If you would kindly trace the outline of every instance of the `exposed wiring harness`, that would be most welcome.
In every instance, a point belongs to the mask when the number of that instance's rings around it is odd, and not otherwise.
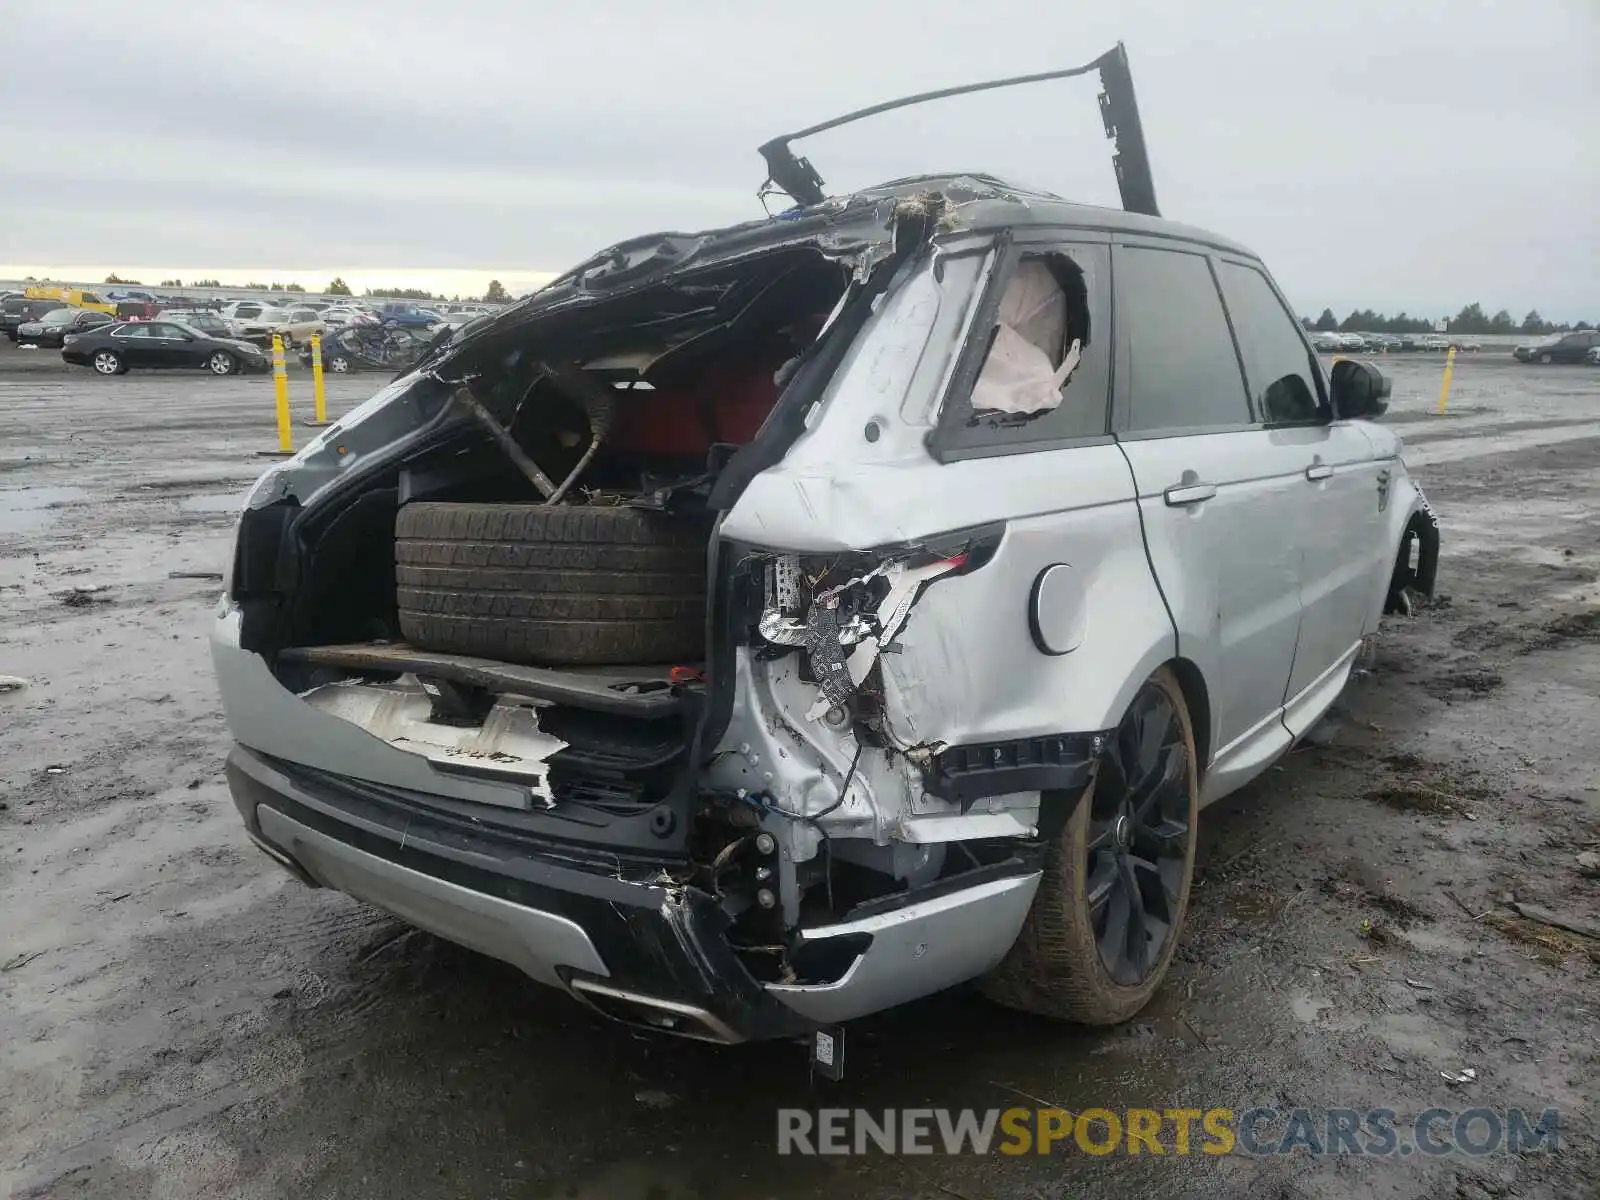
[[[829,911],[833,911],[834,899],[831,876],[832,872],[831,840],[826,830],[821,826],[820,821],[841,807],[848,798],[850,788],[856,773],[864,746],[859,742],[843,781],[838,799],[817,814],[794,813],[770,803],[765,803],[753,796],[745,795],[745,799],[764,813],[771,813],[790,820],[810,825],[819,834],[824,857],[824,887]]]

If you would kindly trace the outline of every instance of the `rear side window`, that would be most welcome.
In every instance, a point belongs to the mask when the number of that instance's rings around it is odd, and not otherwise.
[[[1207,258],[1190,252],[1118,246],[1115,271],[1119,327],[1127,341],[1129,432],[1177,432],[1243,425],[1252,421],[1232,337]]]
[[[1060,245],[1016,258],[1001,288],[993,318],[982,335],[986,339],[985,354],[969,392],[948,402],[939,433],[940,451],[955,456],[1022,450],[1107,434],[1111,353],[1108,247],[1101,245]]]
[[[1312,423],[1319,418],[1320,405],[1310,359],[1294,318],[1287,312],[1265,276],[1255,268],[1229,262],[1219,262],[1218,273],[1245,369],[1246,379],[1259,419],[1269,423]]]

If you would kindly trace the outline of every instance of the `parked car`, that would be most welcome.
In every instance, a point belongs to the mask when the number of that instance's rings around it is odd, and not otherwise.
[[[221,340],[233,340],[235,336],[233,326],[210,309],[172,309],[162,311],[161,316],[167,320],[177,322],[186,328]]]
[[[335,373],[376,370],[394,373],[415,363],[428,347],[430,339],[425,333],[399,328],[388,328],[372,323],[355,323],[331,331],[322,340],[320,349],[325,369]],[[307,342],[300,347],[299,355],[302,365],[312,366],[312,347]]]
[[[22,324],[18,327],[16,339],[19,345],[31,345],[43,347],[61,347],[66,336],[91,330],[115,322],[114,318],[94,310],[61,307],[51,310],[35,321]]]
[[[63,307],[61,300],[46,298],[31,298],[24,295],[8,297],[0,302],[0,331],[13,342],[18,341],[18,330],[21,324],[39,321],[46,314]]]
[[[1578,363],[1585,361],[1589,350],[1600,345],[1600,333],[1593,330],[1580,330],[1562,334],[1554,334],[1533,343],[1516,346],[1513,351],[1514,358],[1520,362],[1545,364]]]
[[[1360,333],[1347,332],[1339,335],[1342,349],[1359,351],[1366,348],[1366,340]]]
[[[400,302],[386,302],[375,305],[375,312],[385,324],[402,328],[427,329],[441,322],[442,318],[438,313],[412,304]]]
[[[921,176],[729,230],[633,238],[441,345],[295,458],[270,470],[249,494],[213,639],[214,667],[234,740],[226,775],[251,839],[297,879],[359,896],[640,1026],[721,1042],[800,1035],[976,978],[1000,1002],[1056,1017],[1110,1024],[1139,1012],[1163,979],[1187,915],[1200,810],[1265,772],[1335,701],[1381,615],[1432,589],[1439,528],[1382,415],[1389,386],[1373,363],[1344,359],[1326,375],[1262,261],[1238,242],[1156,217],[1080,206],[984,178]]]
[[[1421,338],[1417,345],[1419,349],[1425,351],[1446,351],[1449,347],[1449,341],[1446,337],[1438,335],[1428,335]]]
[[[323,333],[327,327],[322,315],[315,310],[301,307],[281,308],[252,301],[244,301],[225,306],[221,315],[233,325],[237,337],[269,348],[274,335],[280,336],[288,347],[313,335]]]
[[[40,285],[27,288],[24,294],[30,299],[53,300],[60,306],[98,310],[112,316],[116,316],[116,305],[106,300],[97,293],[77,288],[68,288],[52,285]]]
[[[296,306],[285,310],[281,321],[274,330],[282,336],[287,347],[310,340],[311,336],[325,333],[328,327],[321,311],[308,307]]]
[[[325,324],[330,330],[350,323],[363,315],[367,311],[359,307],[350,305],[336,305],[322,311],[321,316]]]
[[[130,369],[204,369],[218,376],[270,370],[270,358],[257,347],[241,340],[215,337],[177,321],[159,319],[153,322],[121,323],[66,338],[61,356],[66,363],[91,367],[96,373],[107,376],[124,374]]]
[[[1410,352],[1418,349],[1418,342],[1415,335],[1405,334],[1401,334],[1395,339],[1397,343],[1395,349],[1401,352]]]
[[[1336,352],[1345,348],[1342,336],[1338,333],[1325,331],[1311,335],[1314,348],[1320,352]]]

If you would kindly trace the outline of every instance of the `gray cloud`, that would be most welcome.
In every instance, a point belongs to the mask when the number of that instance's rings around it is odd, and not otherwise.
[[[272,5],[84,0],[8,13],[0,56],[0,263],[276,263],[305,270],[335,263],[534,272],[559,269],[608,242],[654,228],[700,228],[759,216],[757,144],[772,134],[907,91],[1082,62],[1121,37],[1130,47],[1164,212],[1253,245],[1302,309],[1370,304],[1433,313],[1473,300],[1570,318],[1600,315],[1600,140],[1593,136],[1600,20],[1589,0],[1489,4],[1352,0],[1336,6],[1130,2],[1096,11],[1029,0],[872,5],[823,0],[800,6],[625,0],[562,7],[487,0],[279,1]],[[1090,80],[937,103],[829,134],[803,145],[835,189],[928,169],[983,169],[1093,203],[1117,202]]]

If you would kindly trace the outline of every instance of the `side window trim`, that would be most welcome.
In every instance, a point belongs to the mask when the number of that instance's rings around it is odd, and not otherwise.
[[[1213,253],[1207,253],[1206,264],[1221,306],[1233,348],[1235,360],[1244,389],[1248,410],[1255,424],[1265,423],[1265,415],[1258,407],[1256,398],[1253,394],[1235,316],[1229,306],[1218,267],[1218,257]]]
[[[1115,394],[1115,334],[1114,302],[1111,294],[1109,241],[1102,232],[1053,227],[1021,231],[1017,237],[1010,228],[1001,231],[992,245],[997,258],[968,327],[974,331],[994,327],[1008,285],[1017,267],[1026,259],[1047,257],[1053,252],[1064,253],[1071,247],[1100,247],[1106,254],[1108,275],[1106,283],[1106,334],[1110,347],[1105,413],[1110,421],[1110,398]],[[1019,439],[997,438],[988,445],[958,446],[950,444],[951,432],[960,412],[968,403],[990,352],[993,338],[968,337],[940,401],[938,422],[928,436],[927,448],[936,461],[946,464],[972,458],[989,458],[1111,443],[1115,439],[1110,432],[1089,436]]]
[[[1256,414],[1264,428],[1303,427],[1316,424],[1325,424],[1332,414],[1332,407],[1325,376],[1310,337],[1263,263],[1237,255],[1216,255],[1217,260],[1253,271],[1262,278],[1300,338],[1308,366],[1308,372],[1316,390],[1320,418],[1312,422],[1267,422],[1264,414]],[[1228,311],[1226,289],[1219,287],[1225,310]],[[1255,400],[1251,397],[1252,411],[1255,411]],[[1242,372],[1247,380],[1248,372]],[[1230,313],[1230,328],[1233,319]]]
[[[1112,381],[1112,436],[1119,441],[1138,441],[1255,431],[1264,427],[1256,417],[1255,405],[1250,395],[1237,336],[1227,309],[1213,261],[1217,254],[1215,248],[1204,244],[1170,238],[1127,234],[1112,237],[1111,257],[1113,348]],[[1132,399],[1129,382],[1132,378],[1130,341],[1117,321],[1120,309],[1118,268],[1119,252],[1125,249],[1146,249],[1187,254],[1204,259],[1230,332],[1240,388],[1249,420],[1218,425],[1143,429],[1132,429]]]

